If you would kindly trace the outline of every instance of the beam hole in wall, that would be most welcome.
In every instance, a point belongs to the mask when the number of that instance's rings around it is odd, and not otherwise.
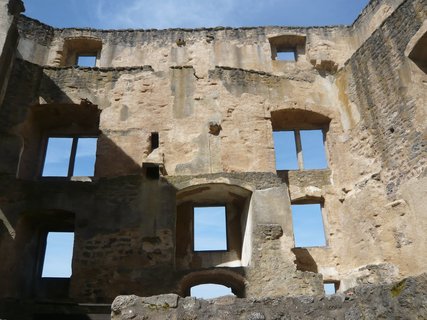
[[[225,206],[211,206],[207,207],[194,207],[194,247],[194,251],[227,251],[228,248],[227,243],[227,225],[226,210]]]
[[[151,164],[149,165],[144,164],[145,174],[148,179],[153,180],[158,180],[160,177],[160,169],[158,165]]]
[[[326,246],[326,241],[323,221],[321,204],[317,203],[315,204],[294,204],[291,206],[292,212],[293,227],[294,233],[295,247],[303,247]]]
[[[44,258],[43,263],[42,274],[42,278],[67,278],[71,277],[72,271],[71,266],[73,253],[74,237],[74,232],[48,232],[47,234]]]
[[[202,284],[191,287],[190,291],[190,295],[193,297],[205,299],[211,299],[223,296],[230,295],[234,295],[230,287],[225,286],[223,285],[211,283],[206,283],[208,284]]]
[[[96,158],[97,137],[48,137],[42,172],[42,177],[53,177],[94,176],[94,170]]]
[[[151,151],[152,151],[158,148],[159,146],[159,133],[157,132],[152,132],[151,135]]]

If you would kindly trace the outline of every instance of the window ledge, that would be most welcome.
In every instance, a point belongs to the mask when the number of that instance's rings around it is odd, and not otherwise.
[[[41,177],[40,176],[39,181],[63,181],[82,182],[94,182],[95,180],[95,178],[94,177],[86,176],[73,176],[71,177]]]

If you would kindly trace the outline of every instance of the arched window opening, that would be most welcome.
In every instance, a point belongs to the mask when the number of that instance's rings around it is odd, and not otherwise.
[[[289,110],[283,110],[272,112],[271,118],[273,131],[273,137],[276,160],[276,170],[303,170],[324,169],[328,168],[325,145],[327,130],[328,130],[330,119],[320,114],[314,112],[302,110],[291,109]]]
[[[210,299],[217,298],[223,296],[231,295],[235,296],[233,293],[231,288],[223,285],[216,284],[210,283],[206,283],[208,284],[202,284],[191,287],[190,292],[190,294],[192,297],[204,299]]]
[[[176,266],[181,269],[189,269],[219,267],[240,267],[247,264],[249,255],[244,244],[248,239],[250,225],[247,221],[251,191],[239,186],[219,183],[214,183],[193,186],[180,190],[177,194],[176,251]]]
[[[179,284],[178,292],[182,297],[190,296],[207,299],[214,298],[226,295],[235,295],[236,297],[243,298],[245,297],[245,279],[240,273],[225,269],[217,268],[218,269],[213,269],[195,272],[190,273],[183,277]]]

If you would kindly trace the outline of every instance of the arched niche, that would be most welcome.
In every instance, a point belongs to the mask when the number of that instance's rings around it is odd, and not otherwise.
[[[177,206],[176,229],[176,265],[178,269],[196,269],[214,267],[238,267],[242,266],[242,256],[247,254],[242,248],[245,237],[250,234],[248,221],[249,204],[252,192],[239,186],[222,183],[207,183],[209,184],[194,185],[178,191],[176,196]],[[227,246],[226,250],[195,250],[194,243],[194,226],[195,208],[206,207],[214,207],[219,206],[224,208],[226,212],[226,235]]]
[[[282,110],[272,111],[271,116],[272,127],[273,131],[283,130],[304,129],[302,130],[319,129],[328,130],[331,119],[325,115],[312,111],[300,109],[280,109]]]

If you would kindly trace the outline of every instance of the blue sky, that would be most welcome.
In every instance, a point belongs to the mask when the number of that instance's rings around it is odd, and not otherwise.
[[[72,272],[71,269],[71,262],[73,249],[74,237],[74,232],[49,232],[47,238],[47,244],[45,253],[42,273],[42,277],[51,277],[55,278],[70,277]]]
[[[73,138],[57,137],[49,137],[42,176],[47,177],[66,177],[68,173]],[[95,159],[97,142],[97,138],[78,138],[73,172],[72,176],[93,176],[94,174]]]
[[[368,2],[368,0],[239,0],[99,0],[69,0],[65,1],[51,0],[24,0],[26,9],[26,15],[56,27],[87,27],[107,29],[136,28],[162,28],[182,27],[187,28],[221,26],[229,26],[233,27],[246,26],[280,25],[285,26],[313,26],[347,24],[351,24]]]

